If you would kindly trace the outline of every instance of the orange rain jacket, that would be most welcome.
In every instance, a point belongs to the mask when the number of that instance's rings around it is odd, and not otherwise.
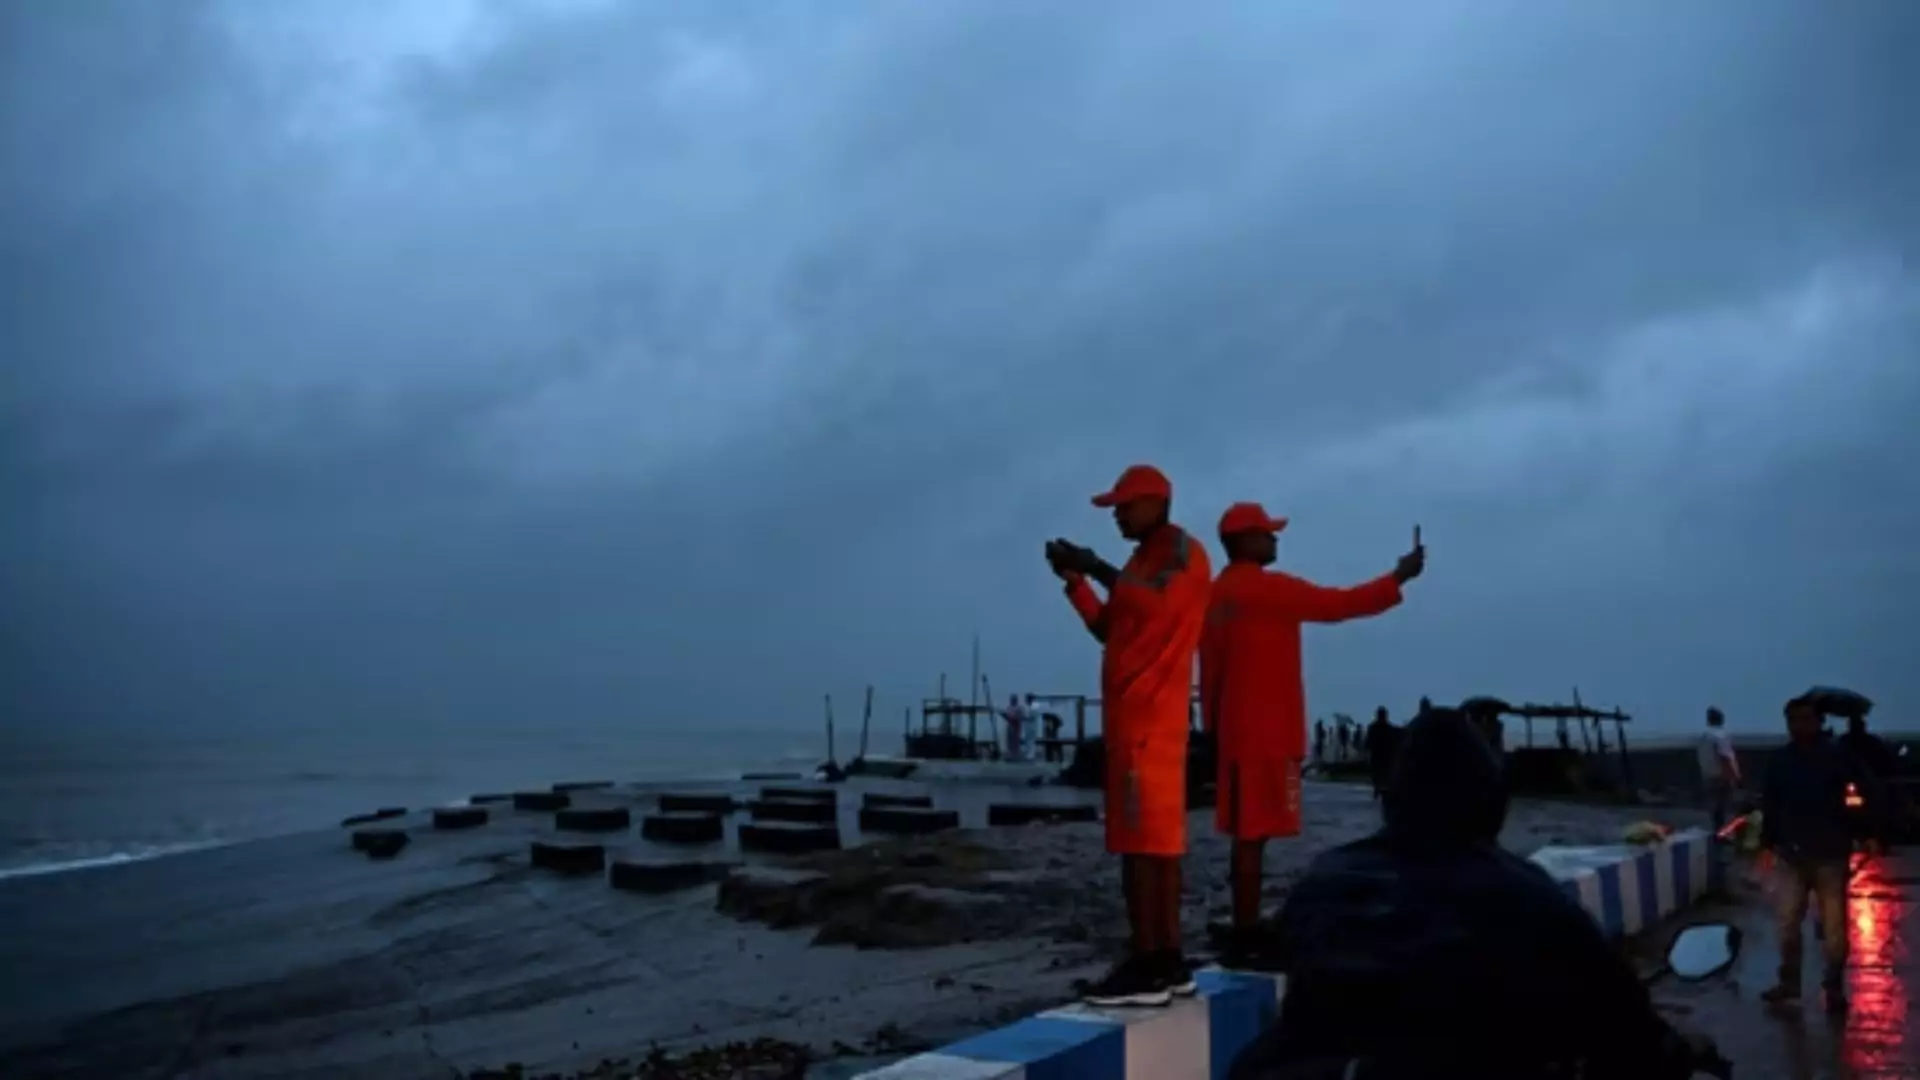
[[[1108,847],[1119,853],[1169,855],[1185,851],[1185,769],[1194,660],[1205,617],[1211,574],[1206,548],[1177,526],[1168,525],[1136,546],[1105,603],[1083,577],[1069,579],[1066,596],[1091,631],[1104,642],[1102,665],[1102,724],[1108,759]]]
[[[1375,615],[1401,603],[1401,585],[1389,574],[1352,588],[1323,587],[1293,576],[1247,563],[1230,563],[1213,584],[1199,653],[1203,725],[1216,736],[1217,754],[1224,770],[1227,763],[1301,761],[1307,757],[1306,705],[1302,667],[1301,630],[1302,623],[1334,623]]]

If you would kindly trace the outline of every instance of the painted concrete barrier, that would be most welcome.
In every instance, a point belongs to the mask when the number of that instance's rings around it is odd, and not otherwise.
[[[1276,1016],[1285,983],[1284,977],[1209,969],[1197,973],[1198,995],[1162,1008],[1099,1009],[1077,1005],[1050,1011],[863,1075],[857,1080],[1222,1080],[1232,1059]],[[1705,831],[1680,833],[1659,844],[1544,848],[1532,857],[1613,937],[1638,932],[1687,906],[1719,883],[1722,868]]]
[[[1657,844],[1543,848],[1531,857],[1558,880],[1565,891],[1593,916],[1610,938],[1632,935],[1669,917],[1722,884],[1725,865],[1706,830],[1688,830]]]
[[[1198,994],[1165,1007],[1100,1009],[1076,1005],[1047,1012],[863,1075],[859,1080],[1180,1080],[1223,1077],[1234,1056],[1274,1019],[1284,984],[1283,977],[1209,969],[1197,973]]]

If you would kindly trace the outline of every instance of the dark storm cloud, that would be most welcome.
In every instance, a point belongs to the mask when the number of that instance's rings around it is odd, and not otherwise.
[[[621,722],[714,714],[811,722],[817,694],[874,681],[897,703],[965,662],[969,633],[983,630],[996,689],[1091,687],[1094,661],[1036,556],[1057,531],[1119,548],[1084,497],[1133,459],[1173,470],[1183,517],[1205,533],[1224,502],[1254,496],[1295,517],[1287,562],[1321,578],[1377,573],[1421,520],[1434,547],[1434,575],[1393,619],[1316,638],[1311,683],[1318,711],[1474,692],[1559,697],[1571,686],[1673,723],[1712,700],[1758,718],[1799,681],[1857,681],[1899,713],[1920,695],[1896,642],[1916,591],[1912,408],[1917,404],[1916,141],[1903,117],[1920,18],[1909,4],[1732,3],[1640,8],[1589,4],[1257,5],[649,5],[420,3],[12,5],[0,30],[0,146],[16,167],[0,176],[1,399],[10,716]]]

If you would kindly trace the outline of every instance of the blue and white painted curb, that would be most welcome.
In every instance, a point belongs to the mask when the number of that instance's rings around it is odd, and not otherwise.
[[[1109,1009],[1074,1006],[1050,1011],[863,1075],[859,1080],[1179,1080],[1223,1077],[1234,1056],[1274,1019],[1285,984],[1281,976],[1206,970],[1197,973],[1198,995],[1165,1007]]]
[[[1285,986],[1285,977],[1210,969],[1197,973],[1197,997],[1158,1008],[1099,1009],[1078,1005],[1044,1012],[990,1032],[862,1074],[857,1080],[1223,1080],[1234,1057],[1276,1017]],[[1689,905],[1718,883],[1722,872],[1708,833],[1691,830],[1657,844],[1543,848],[1532,857],[1614,937],[1638,932]]]
[[[1630,936],[1659,923],[1722,884],[1725,868],[1709,833],[1703,830],[1688,830],[1657,844],[1580,847],[1546,847],[1531,857],[1561,883],[1562,888],[1594,918],[1611,939]]]

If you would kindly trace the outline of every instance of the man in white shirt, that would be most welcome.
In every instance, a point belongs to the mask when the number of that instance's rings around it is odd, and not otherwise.
[[[1716,707],[1710,707],[1706,714],[1707,729],[1701,734],[1696,747],[1702,782],[1710,803],[1712,827],[1716,836],[1724,826],[1732,793],[1741,784],[1741,773],[1730,735],[1724,728],[1724,714]]]
[[[1006,709],[1002,711],[1001,715],[1005,724],[1005,743],[1004,758],[1009,761],[1020,761],[1024,759],[1024,730],[1029,719],[1028,714],[1018,695],[1011,695]]]

